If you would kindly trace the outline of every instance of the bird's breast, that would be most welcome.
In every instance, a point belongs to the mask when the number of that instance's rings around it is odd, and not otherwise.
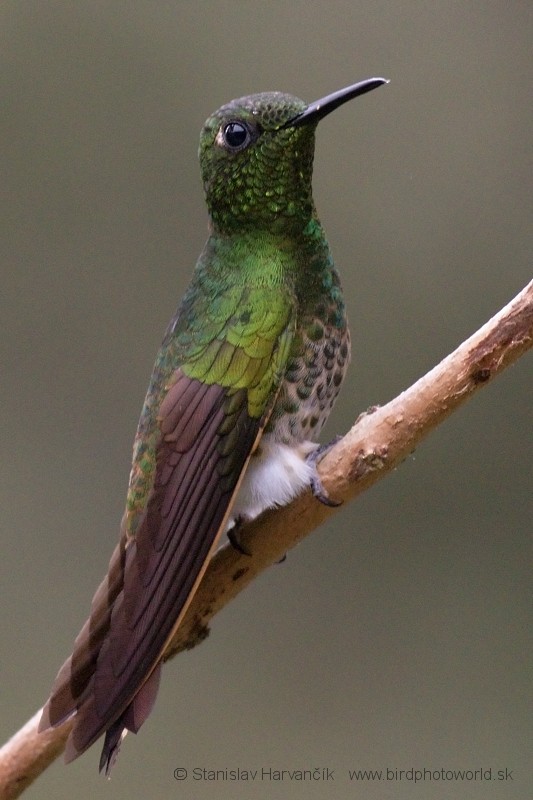
[[[341,327],[325,326],[318,322],[313,326],[300,330],[295,342],[282,383],[267,429],[275,440],[289,445],[307,440],[316,440],[332,409],[338,395],[347,370],[350,356],[350,335],[346,324]]]

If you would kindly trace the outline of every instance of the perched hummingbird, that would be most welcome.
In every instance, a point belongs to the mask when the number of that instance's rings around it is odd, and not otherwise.
[[[310,485],[319,499],[328,502],[316,472],[316,439],[337,397],[349,361],[350,341],[339,277],[313,203],[311,180],[317,122],[343,103],[388,82],[374,77],[348,87],[309,105],[295,97],[275,91],[244,97],[223,106],[206,121],[200,137],[199,158],[209,216],[209,236],[189,286],[159,350],[134,441],[133,461],[119,544],[111,558],[109,571],[94,596],[90,616],[76,639],[73,652],[58,673],[40,722],[41,731],[75,717],[64,755],[68,763],[106,733],[99,769],[109,772],[126,731],[137,732],[150,713],[156,698],[164,650],[183,618],[222,533],[241,520],[286,503]]]

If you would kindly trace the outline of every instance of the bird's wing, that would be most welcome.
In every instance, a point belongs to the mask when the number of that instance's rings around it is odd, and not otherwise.
[[[215,338],[192,349],[193,356],[183,360],[168,383],[157,413],[157,438],[151,486],[135,536],[122,538],[110,562],[110,571],[93,598],[91,616],[77,638],[73,653],[58,674],[42,718],[41,729],[61,723],[76,710],[74,726],[67,745],[66,760],[77,757],[114,724],[136,731],[150,712],[156,694],[148,691],[136,708],[135,698],[158,664],[166,646],[180,622],[206,568],[218,538],[227,521],[240,481],[267,421],[286,366],[294,330],[293,302],[291,296],[255,297],[249,289],[241,294],[240,300]],[[147,454],[137,452],[137,466]]]

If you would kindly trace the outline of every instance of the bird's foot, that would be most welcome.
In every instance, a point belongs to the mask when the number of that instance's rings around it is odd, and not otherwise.
[[[227,533],[227,537],[232,547],[241,554],[251,558],[252,554],[248,549],[243,546],[239,536],[239,529],[246,520],[246,516],[240,516],[236,518],[231,529]],[[288,558],[286,553],[275,563],[278,564],[282,563]]]
[[[245,515],[240,515],[235,518],[234,523],[230,530],[227,533],[227,538],[234,549],[241,554],[251,557],[252,553],[242,545],[240,538],[239,532],[246,519]]]
[[[327,444],[321,445],[314,450],[308,455],[306,460],[314,467],[314,474],[311,479],[310,488],[315,498],[325,505],[331,507],[337,507],[341,505],[343,501],[331,499],[324,488],[316,467],[319,462],[335,445],[342,437],[340,434]]]

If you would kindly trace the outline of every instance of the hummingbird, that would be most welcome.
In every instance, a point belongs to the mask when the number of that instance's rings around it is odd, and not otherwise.
[[[152,710],[157,694],[164,650],[181,622],[222,535],[268,508],[284,505],[310,486],[319,501],[332,503],[321,485],[316,466],[320,450],[316,440],[337,398],[350,358],[350,337],[339,276],[312,198],[312,172],[317,122],[341,105],[388,82],[382,78],[371,78],[347,87],[310,104],[283,92],[266,92],[232,100],[207,119],[200,136],[199,160],[209,218],[207,242],[198,260],[190,284],[166,332],[156,360],[134,440],[132,468],[118,544],[110,560],[108,573],[94,595],[90,615],[75,641],[73,652],[59,671],[41,716],[40,731],[74,718],[66,746],[65,761],[71,762],[105,734],[99,769],[109,774],[127,731],[137,733]]]

